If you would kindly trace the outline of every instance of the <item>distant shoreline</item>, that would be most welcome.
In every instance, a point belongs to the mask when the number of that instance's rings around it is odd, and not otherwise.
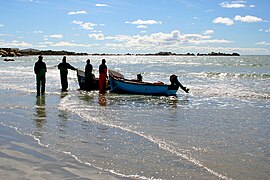
[[[39,54],[46,55],[65,55],[84,56],[90,55],[95,56],[240,56],[240,54],[238,53],[229,53],[213,52],[205,54],[198,53],[196,54],[192,53],[180,54],[169,52],[148,53],[140,53],[134,54],[128,53],[124,54],[114,53],[116,54],[110,53],[94,53],[92,54],[80,52],[81,53],[74,52],[64,51],[66,50],[59,51],[47,50],[29,49],[25,49],[21,50],[17,48],[0,48],[0,56],[3,57],[15,57],[22,56],[41,55]]]

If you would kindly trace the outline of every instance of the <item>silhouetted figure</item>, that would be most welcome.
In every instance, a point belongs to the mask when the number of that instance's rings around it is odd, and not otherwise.
[[[90,91],[92,89],[93,81],[93,75],[92,73],[93,67],[90,63],[90,60],[89,59],[86,61],[87,63],[85,67],[85,90]]]
[[[47,70],[46,65],[46,63],[41,60],[43,60],[43,56],[41,54],[39,57],[38,55],[38,60],[35,64],[34,69],[35,75],[36,73],[36,84],[37,92],[37,96],[40,96],[40,91],[43,96],[45,93],[46,74]]]
[[[170,77],[170,81],[172,86],[178,86],[184,91],[187,93],[189,93],[189,89],[183,86],[178,80],[176,75],[171,75]]]
[[[143,78],[141,74],[137,74],[137,79],[135,80],[139,81],[142,81]]]
[[[107,71],[106,60],[104,59],[102,59],[102,63],[99,67],[99,93],[104,94],[106,89],[106,83],[107,75]]]
[[[62,60],[62,64],[61,62],[58,66],[59,71],[60,69],[60,75],[61,81],[62,91],[67,91],[68,87],[68,81],[67,77],[68,73],[68,69],[75,70],[77,69],[75,68],[68,63],[66,61],[66,56],[64,56]]]

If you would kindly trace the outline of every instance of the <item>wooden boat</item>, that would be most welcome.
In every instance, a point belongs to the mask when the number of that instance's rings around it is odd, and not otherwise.
[[[85,81],[85,72],[81,70],[77,70],[77,76],[80,89],[81,90],[86,90]],[[99,90],[99,82],[98,78],[93,78],[92,84],[91,85],[91,89],[88,90]]]
[[[112,92],[119,93],[138,94],[145,95],[158,95],[171,96],[175,96],[177,91],[180,86],[187,94],[189,90],[185,87],[183,87],[181,83],[177,80],[177,76],[173,75],[170,78],[171,84],[169,85],[161,83],[152,83],[140,81],[125,79],[123,75],[115,71],[111,70],[109,70],[110,91]]]

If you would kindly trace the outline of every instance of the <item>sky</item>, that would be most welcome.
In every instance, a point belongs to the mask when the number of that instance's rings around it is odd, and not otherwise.
[[[0,0],[0,48],[14,48],[25,49],[32,48],[42,50],[63,50],[75,52],[96,53],[155,53],[159,52],[188,53],[207,53],[214,52],[231,53],[236,52],[242,55],[270,55],[270,0],[235,0],[231,1],[219,0]]]

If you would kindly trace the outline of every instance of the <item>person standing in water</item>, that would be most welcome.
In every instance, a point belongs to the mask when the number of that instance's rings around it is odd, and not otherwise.
[[[107,75],[107,71],[106,60],[104,59],[102,59],[102,63],[99,67],[99,92],[100,94],[104,94],[106,89],[106,83]]]
[[[46,63],[41,60],[43,60],[43,56],[41,54],[39,57],[38,55],[38,60],[35,64],[34,67],[34,71],[36,75],[36,84],[37,92],[37,96],[40,96],[40,91],[43,96],[45,93],[46,74],[47,70],[46,65]]]
[[[92,73],[93,67],[90,63],[90,59],[89,59],[86,61],[87,63],[85,67],[85,90],[89,91],[93,88],[91,87],[93,84],[93,75]]]
[[[62,64],[61,62],[58,66],[59,71],[60,69],[60,73],[61,83],[63,93],[65,91],[67,91],[68,87],[68,81],[67,77],[68,73],[68,69],[75,70],[77,69],[75,68],[68,63],[66,61],[66,56],[64,56],[62,60]]]

